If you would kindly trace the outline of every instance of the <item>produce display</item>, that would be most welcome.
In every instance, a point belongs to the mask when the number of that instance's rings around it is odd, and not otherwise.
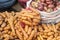
[[[60,10],[57,9],[60,8],[60,2],[57,0],[29,0],[31,1],[27,0],[18,0],[20,4],[24,6],[25,7],[27,8],[23,9],[22,7],[22,10],[19,12],[13,12],[15,11],[10,12],[4,11],[6,12],[0,12],[0,40],[60,40],[60,11],[59,13]],[[26,6],[26,2],[29,3],[27,1],[31,2],[30,6],[29,7],[26,7]],[[5,1],[8,2],[8,1],[9,0]],[[48,13],[51,12],[53,13]],[[2,3],[2,0],[1,1]],[[42,13],[43,12],[45,13]]]
[[[30,6],[31,6],[41,11],[50,12],[52,12],[58,10],[59,7],[60,9],[60,2],[57,0],[36,0],[32,1]]]
[[[26,11],[28,10],[23,10],[21,13],[21,18],[20,16],[21,20],[20,21],[24,22],[26,24],[31,25],[29,26],[34,25],[38,25],[36,24],[40,23],[41,18],[40,17],[40,13],[36,10],[35,10],[32,8],[30,8],[34,10],[35,11],[28,11],[30,10]]]
[[[10,12],[6,12],[8,11],[1,13],[0,14],[0,40],[60,40],[60,23],[54,24],[42,24],[40,23],[41,19],[40,14],[36,9],[32,8],[28,9],[22,9],[22,11],[20,12],[12,12],[14,11]]]
[[[59,25],[60,27],[60,23],[56,23],[58,24],[43,24],[39,25],[38,31],[39,30],[37,38],[39,40],[60,40],[60,30]]]
[[[40,15],[39,12],[36,10],[35,9],[31,8],[31,10],[23,9],[21,12],[17,12],[15,13],[15,12],[11,12],[11,13],[6,11],[6,12],[0,13],[0,40],[27,40],[28,39],[28,40],[32,40],[33,36],[34,36],[36,31],[35,31],[35,27],[34,26],[38,25],[40,22],[41,19],[40,19]],[[30,13],[28,14],[28,13]],[[32,14],[34,14],[32,15]],[[30,31],[32,31],[30,32]],[[27,33],[26,33],[27,32]],[[32,32],[32,33],[31,33]]]
[[[40,12],[41,18],[42,19],[41,23],[56,23],[60,22],[60,0],[33,0],[29,3],[31,4],[27,6],[32,7],[36,9]],[[28,4],[28,3],[27,2],[27,4]]]

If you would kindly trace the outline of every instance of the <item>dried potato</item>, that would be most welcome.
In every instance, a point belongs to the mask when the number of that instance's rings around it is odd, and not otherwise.
[[[29,28],[27,24],[25,27],[25,32],[27,33],[29,29],[27,28]]]
[[[59,29],[60,29],[60,23],[57,23],[57,24],[42,24],[42,25],[40,24],[40,25],[38,24],[40,21],[41,18],[40,17],[38,12],[36,12],[36,10],[32,9],[32,11],[29,10],[28,12],[26,10],[24,10],[20,12],[16,12],[15,14],[14,12],[10,13],[9,12],[5,12],[3,14],[0,14],[1,18],[0,18],[1,20],[0,21],[2,22],[0,24],[6,23],[6,25],[3,25],[3,26],[5,26],[5,27],[2,27],[2,25],[1,25],[1,27],[0,27],[0,37],[2,40],[10,40],[11,38],[12,40],[14,39],[14,40],[60,40],[60,30]],[[19,22],[24,21],[26,24],[25,24],[25,27],[24,28],[21,26],[21,24],[19,24]],[[13,33],[12,31],[13,28],[15,32]],[[35,21],[33,22],[33,20]],[[26,23],[25,21],[27,21]],[[28,15],[30,15],[28,16]],[[29,22],[27,23],[27,22]],[[14,27],[12,28],[12,27]],[[14,33],[16,33],[14,34]],[[5,38],[3,39],[3,38]],[[34,10],[34,11],[33,10]],[[23,15],[24,14],[24,15]],[[30,16],[30,17],[29,16]],[[7,37],[7,38],[6,38]]]
[[[30,28],[29,26],[28,33],[26,34],[30,35],[32,30],[31,26]]]
[[[28,40],[32,40],[32,39],[35,34],[35,30],[33,30],[31,34],[28,39]]]
[[[6,25],[5,21],[1,26],[1,27],[5,27]]]
[[[16,33],[19,39],[22,40],[23,40],[22,35],[18,32],[20,31],[16,30]]]

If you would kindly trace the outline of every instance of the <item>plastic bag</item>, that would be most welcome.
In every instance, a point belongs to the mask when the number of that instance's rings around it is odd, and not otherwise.
[[[56,23],[60,22],[60,8],[58,8],[58,10],[48,13],[43,11],[41,11],[37,10],[40,12],[42,20],[41,22],[44,23]],[[26,5],[28,7],[29,7],[31,2],[33,1],[31,0],[29,0]]]

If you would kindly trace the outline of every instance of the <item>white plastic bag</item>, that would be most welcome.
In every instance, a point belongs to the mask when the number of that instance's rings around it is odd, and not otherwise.
[[[56,23],[60,22],[60,8],[58,8],[58,10],[48,13],[43,11],[41,11],[37,10],[40,12],[42,20],[41,22],[44,23]],[[33,1],[31,0],[29,0],[26,5],[28,7],[29,7],[31,2]]]
[[[39,11],[41,15],[42,21],[42,23],[56,23],[60,22],[60,7],[59,9],[50,13]]]

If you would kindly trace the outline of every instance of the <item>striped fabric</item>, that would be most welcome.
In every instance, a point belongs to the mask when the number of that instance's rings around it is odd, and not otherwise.
[[[59,9],[55,11],[50,13],[44,12],[39,11],[41,15],[42,21],[42,23],[56,23],[60,22],[60,7]]]

